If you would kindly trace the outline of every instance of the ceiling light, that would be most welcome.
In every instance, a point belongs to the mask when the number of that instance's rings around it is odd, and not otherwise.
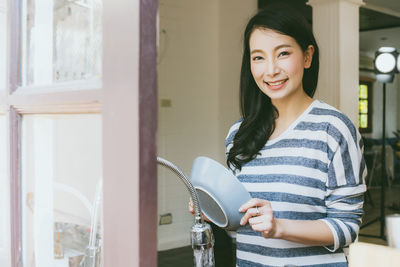
[[[400,69],[400,60],[398,60],[398,58],[399,54],[397,52],[395,48],[389,47],[382,47],[376,52],[375,56],[374,67],[375,72],[377,75],[377,79],[383,82],[390,82],[391,78],[389,77],[392,76]]]
[[[400,53],[397,58],[397,72],[400,72]]]
[[[396,49],[392,47],[382,47],[378,49],[378,52],[383,52],[381,53],[385,52],[390,53],[396,51]]]

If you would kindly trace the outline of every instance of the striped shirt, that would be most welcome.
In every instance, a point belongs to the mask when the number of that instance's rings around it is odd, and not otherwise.
[[[290,264],[297,266],[347,266],[347,261],[342,249],[354,241],[358,234],[363,212],[363,194],[366,189],[365,183],[366,169],[362,154],[362,139],[357,129],[345,115],[329,105],[315,99],[311,104],[296,121],[276,139],[268,140],[256,158],[243,165],[241,171],[236,171],[236,176],[249,192],[253,198],[260,198],[270,201],[274,213],[274,217],[295,220],[321,220],[328,225],[334,237],[334,244],[328,247],[320,246],[311,246],[279,239],[269,239],[262,237],[260,233],[252,231],[248,225],[237,230],[237,266],[282,266]],[[232,146],[234,137],[241,124],[240,119],[231,128],[226,139],[227,153]]]

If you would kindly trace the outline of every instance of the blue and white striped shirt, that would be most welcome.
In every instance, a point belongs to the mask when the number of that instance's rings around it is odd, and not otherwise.
[[[256,158],[243,165],[241,171],[236,172],[236,176],[250,193],[253,198],[260,198],[270,201],[275,217],[296,220],[320,220],[326,223],[332,231],[334,238],[334,245],[329,247],[317,246],[311,246],[279,239],[267,239],[247,227],[239,228],[237,232],[237,266],[283,266],[288,263],[297,266],[347,266],[347,261],[342,249],[354,241],[358,234],[363,212],[363,194],[366,189],[365,183],[366,169],[362,154],[362,139],[357,129],[345,115],[336,109],[325,103],[315,100],[291,126],[276,139],[268,140]],[[226,139],[227,153],[232,146],[234,136],[242,123],[240,119],[231,128]]]

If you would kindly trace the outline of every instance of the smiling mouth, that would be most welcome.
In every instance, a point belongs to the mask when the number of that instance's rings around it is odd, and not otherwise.
[[[273,86],[278,86],[286,82],[288,79],[283,79],[283,80],[271,82],[264,82],[268,85]]]

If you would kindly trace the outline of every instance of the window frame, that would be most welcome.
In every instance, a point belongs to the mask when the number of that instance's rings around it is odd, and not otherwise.
[[[104,267],[142,266],[157,267],[157,201],[156,148],[157,105],[156,64],[156,21],[158,0],[103,0],[103,80],[90,83],[86,81],[44,86],[19,87],[19,71],[21,35],[21,18],[22,0],[7,1],[7,35],[6,39],[7,71],[5,92],[0,92],[0,113],[6,115],[6,133],[8,177],[10,184],[10,221],[11,233],[10,237],[11,267],[29,266],[22,263],[21,164],[21,126],[23,114],[67,114],[97,113],[102,115],[103,127],[103,179],[104,189],[103,193],[104,223]],[[130,25],[128,30],[125,25]]]
[[[372,133],[373,127],[373,84],[375,81],[375,79],[366,77],[360,77],[359,80],[359,85],[367,85],[368,89],[368,126],[367,128],[363,128],[359,127],[359,132],[362,134],[368,133]],[[360,116],[359,107],[358,108],[358,116]],[[360,101],[360,96],[359,99]]]

